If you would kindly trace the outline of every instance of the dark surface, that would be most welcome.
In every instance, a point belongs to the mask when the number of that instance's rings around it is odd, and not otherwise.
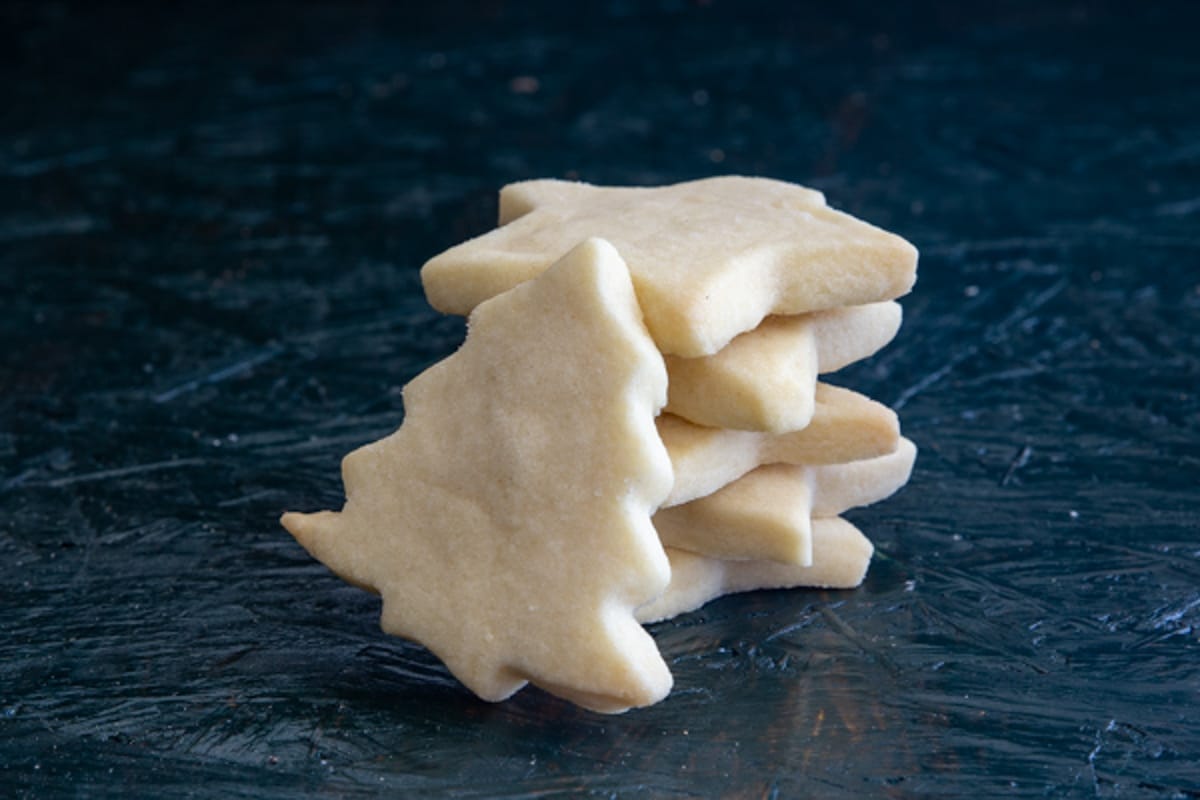
[[[1200,81],[1195,4],[1006,6],[992,11],[850,2],[771,9],[717,0],[714,4],[540,4],[536,12],[498,3],[296,8],[288,4],[182,11],[8,4],[0,14],[0,731],[0,795],[269,797],[441,791],[458,797],[549,796],[585,787],[599,795],[1200,797]],[[532,689],[495,707],[473,699],[423,650],[378,632],[376,600],[335,580],[276,525],[280,510],[340,506],[339,458],[395,428],[401,416],[399,386],[460,342],[463,325],[424,306],[416,273],[426,257],[492,224],[497,187],[516,178],[569,175],[600,183],[661,183],[725,172],[771,175],[824,189],[832,204],[904,234],[922,249],[921,277],[899,339],[837,380],[893,404],[922,452],[911,486],[888,503],[851,513],[880,551],[863,589],[851,593],[775,592],[729,598],[653,630],[676,676],[676,691],[661,705],[612,719],[581,712]]]

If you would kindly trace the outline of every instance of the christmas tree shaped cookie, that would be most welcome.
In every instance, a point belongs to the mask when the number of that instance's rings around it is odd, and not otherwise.
[[[393,435],[351,453],[342,463],[347,501],[341,512],[284,515],[283,524],[309,552],[344,579],[382,595],[384,630],[425,644],[468,687],[487,700],[503,700],[529,681],[587,708],[609,713],[656,702],[668,693],[673,680],[652,639],[634,619],[634,610],[658,597],[669,583],[668,561],[650,521],[673,483],[670,461],[653,424],[667,397],[665,364],[645,329],[627,268],[611,244],[593,239],[585,241],[535,279],[474,309],[463,348],[413,380],[405,389],[406,420]]]

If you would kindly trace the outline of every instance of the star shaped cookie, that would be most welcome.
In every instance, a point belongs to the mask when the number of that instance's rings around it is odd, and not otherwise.
[[[346,580],[382,595],[382,627],[388,632],[424,643],[469,688],[487,700],[505,699],[528,681],[594,711],[615,712],[656,702],[667,694],[673,680],[652,639],[635,620],[633,611],[662,593],[669,580],[668,561],[649,519],[673,483],[669,458],[655,431],[654,417],[667,398],[665,365],[645,329],[626,265],[611,245],[596,239],[583,242],[537,278],[474,309],[462,349],[417,377],[404,389],[405,420],[394,434],[349,454],[342,463],[347,502],[340,513],[286,514],[281,522],[310,553]]]
[[[500,228],[447,250],[423,265],[422,279],[430,304],[447,313],[465,314],[481,302],[536,276],[582,239],[595,235],[611,241],[627,262],[649,330],[662,353],[690,357],[711,355],[771,314],[791,314],[891,300],[907,292],[915,282],[917,251],[904,239],[829,208],[820,192],[771,179],[729,176],[653,188],[600,187],[558,180],[537,180],[505,186],[500,195]]]
[[[761,465],[777,463],[813,465],[842,463],[892,453],[899,442],[899,424],[895,413],[881,404],[853,391],[818,382],[815,393],[815,410],[810,424],[801,430],[780,434],[712,428],[696,425],[673,415],[663,414],[657,420],[658,431],[670,455],[675,474],[674,484],[664,506],[674,506],[708,495]]]
[[[893,453],[848,463],[817,466],[778,464],[761,466],[710,495],[657,512],[652,520],[664,545],[723,560],[764,560],[803,566],[813,565],[812,526],[814,518],[832,518],[851,508],[867,506],[891,496],[908,481],[916,456],[916,446],[903,437]]]
[[[889,301],[798,315],[769,317],[753,330],[741,334],[715,354],[700,358],[665,357],[669,379],[667,411],[704,426],[783,433],[802,429],[810,423],[815,407],[814,392],[818,374],[833,372],[849,364],[870,357],[894,338],[902,321],[901,305]]]
[[[810,567],[769,561],[729,560],[717,559],[674,548],[666,548],[671,567],[671,582],[662,596],[636,610],[638,619],[645,623],[661,621],[695,609],[720,596],[753,590],[802,587],[839,589],[856,587],[862,582],[873,554],[873,545],[855,526],[839,517],[812,521],[813,558]]]

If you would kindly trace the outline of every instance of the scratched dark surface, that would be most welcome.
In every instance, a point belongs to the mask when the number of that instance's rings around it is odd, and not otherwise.
[[[313,6],[242,4],[218,11],[8,3],[0,13],[0,775],[3,796],[309,797],[396,794],[799,797],[942,796],[1200,797],[1200,63],[1196,6],[1011,3],[992,11],[866,3],[752,5],[716,3],[473,4]],[[910,487],[891,501],[850,515],[878,544],[865,587],[852,593],[774,592],[730,598],[652,629],[677,679],[667,702],[616,718],[581,712],[532,689],[494,707],[471,698],[424,650],[378,632],[376,600],[332,578],[276,525],[281,510],[340,506],[339,458],[399,424],[401,385],[461,341],[462,325],[425,307],[416,274],[426,257],[491,225],[499,185],[531,176],[574,176],[600,183],[661,183],[725,172],[771,175],[823,188],[833,204],[903,234],[922,248],[921,276],[900,337],[886,352],[837,379],[895,406],[922,454]]]

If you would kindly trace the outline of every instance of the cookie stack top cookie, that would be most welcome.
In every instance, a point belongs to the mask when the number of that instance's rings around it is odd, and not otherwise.
[[[739,334],[754,329],[769,315],[802,313],[890,300],[909,292],[916,279],[917,250],[906,240],[828,207],[821,192],[773,179],[729,176],[651,188],[603,187],[558,180],[534,180],[509,185],[500,192],[500,228],[445,251],[423,265],[422,280],[429,301],[438,311],[466,315],[479,303],[536,276],[585,238],[598,237],[611,242],[628,265],[647,326],[661,353],[693,358],[715,354]]]

